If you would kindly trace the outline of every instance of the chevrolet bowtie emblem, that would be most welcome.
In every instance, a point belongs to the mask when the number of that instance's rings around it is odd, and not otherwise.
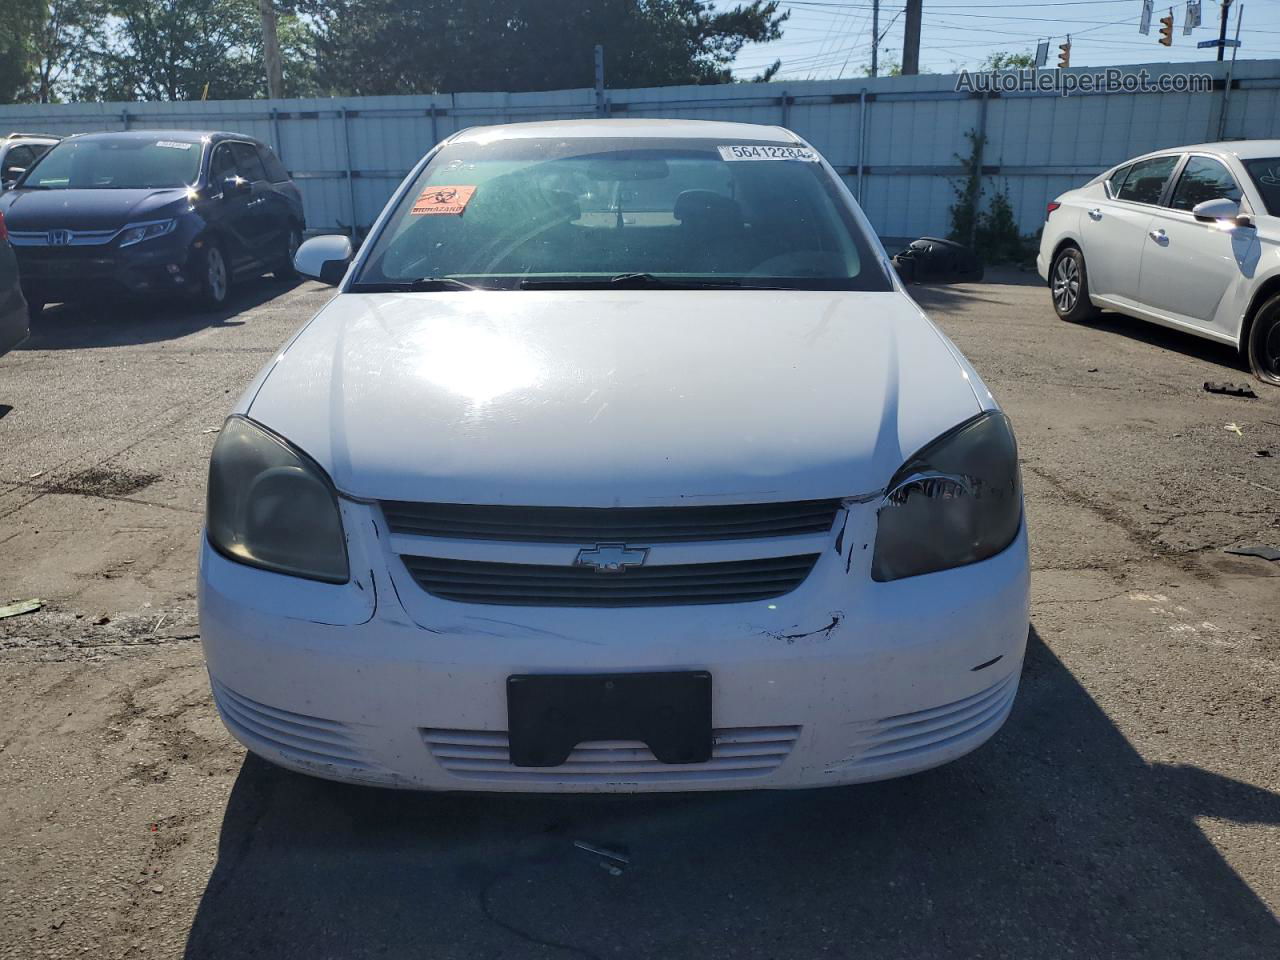
[[[647,556],[648,548],[630,548],[623,544],[607,543],[580,550],[575,561],[575,565],[591,567],[598,573],[623,573],[627,567],[644,565]]]

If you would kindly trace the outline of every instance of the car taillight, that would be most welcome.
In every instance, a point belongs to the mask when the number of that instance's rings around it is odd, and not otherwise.
[[[4,242],[7,241],[8,235],[7,227],[5,223],[4,217],[2,212],[0,212],[0,242]]]
[[[1046,213],[1046,221],[1053,212],[1058,209],[1061,205],[1058,201],[1052,201],[1047,204]]]

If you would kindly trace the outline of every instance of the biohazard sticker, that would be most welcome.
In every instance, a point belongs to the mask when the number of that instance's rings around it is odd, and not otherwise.
[[[411,212],[413,216],[430,215],[451,215],[460,216],[466,208],[476,189],[474,185],[466,186],[429,186],[422,191],[414,202]]]
[[[718,147],[722,160],[729,161],[772,160],[818,162],[819,158],[814,149],[785,146],[757,145],[722,145]]]

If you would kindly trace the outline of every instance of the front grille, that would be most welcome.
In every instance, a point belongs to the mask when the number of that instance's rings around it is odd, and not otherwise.
[[[789,755],[802,729],[798,726],[724,728],[713,731],[712,757],[707,763],[670,765],[659,762],[644,743],[629,741],[603,741],[578,744],[564,764],[550,768],[526,768],[510,764],[507,733],[502,731],[423,729],[420,734],[433,757],[447,771],[460,779],[536,782],[632,784],[706,780],[731,780],[764,776],[776,770]]]
[[[542,542],[581,543],[620,542],[644,544],[765,538],[829,532],[841,503],[839,499],[754,504],[674,507],[608,508],[542,507],[429,503],[384,501],[381,506],[392,533],[454,538],[514,542]]]
[[[53,243],[50,238],[51,233],[63,233],[63,231],[19,231],[11,230],[8,235],[13,246],[32,247],[93,246],[109,243],[120,232],[122,228],[112,228],[105,230],[89,230],[65,231],[65,236],[60,244]]]
[[[440,598],[469,603],[523,606],[611,607],[716,604],[756,601],[776,597],[795,589],[810,572],[819,555],[815,554],[738,561],[628,568],[622,573],[599,573],[588,567],[496,563],[413,556],[401,557],[410,573],[421,588]]]

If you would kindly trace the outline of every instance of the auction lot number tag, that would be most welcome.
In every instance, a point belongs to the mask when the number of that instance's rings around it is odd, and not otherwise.
[[[428,215],[462,215],[476,189],[474,185],[466,186],[429,186],[419,194],[411,210],[411,215],[417,216]]]
[[[717,148],[724,161],[777,160],[816,162],[820,159],[814,149],[786,146],[756,145],[722,145]]]

